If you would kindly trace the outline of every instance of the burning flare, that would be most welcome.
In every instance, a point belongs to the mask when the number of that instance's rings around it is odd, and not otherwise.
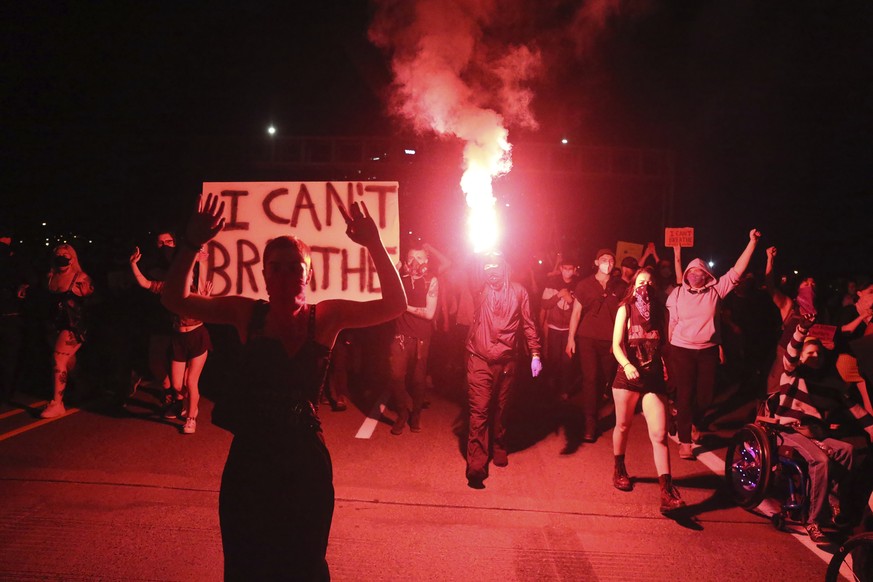
[[[530,112],[531,91],[523,87],[523,82],[533,77],[539,69],[540,55],[524,46],[500,42],[485,35],[485,29],[497,15],[498,2],[491,0],[377,0],[379,9],[369,32],[371,40],[377,45],[393,52],[392,67],[395,79],[391,111],[411,122],[416,131],[433,131],[440,135],[453,135],[464,141],[464,172],[460,182],[468,207],[468,232],[475,251],[482,252],[495,248],[499,238],[498,225],[492,181],[512,169],[506,120],[535,130],[537,124]]]

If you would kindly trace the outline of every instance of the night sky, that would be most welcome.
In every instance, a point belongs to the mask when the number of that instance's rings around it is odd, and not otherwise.
[[[547,0],[535,2],[526,13],[510,10],[516,2],[496,1],[506,16],[486,32],[508,42],[532,42],[543,51],[544,73],[531,84],[539,130],[510,130],[510,140],[554,142],[565,136],[576,144],[654,148],[674,151],[677,158],[676,225],[695,225],[701,245],[732,261],[754,225],[765,233],[764,245],[777,244],[785,264],[822,274],[870,273],[869,226],[873,196],[873,2],[781,2],[737,1],[599,2],[616,7],[597,27],[571,28],[566,24],[585,3]],[[120,2],[8,3],[3,11],[3,173],[2,221],[26,236],[44,219],[59,231],[137,230],[177,219],[206,176],[186,162],[189,145],[214,136],[260,139],[271,122],[285,135],[392,135],[409,130],[387,112],[386,93],[391,80],[390,57],[366,39],[376,6],[363,1],[319,0],[304,8],[297,2]]]

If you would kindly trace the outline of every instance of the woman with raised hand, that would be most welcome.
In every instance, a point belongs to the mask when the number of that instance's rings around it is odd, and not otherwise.
[[[234,325],[243,344],[233,411],[224,423],[234,434],[222,478],[219,505],[226,580],[330,579],[325,557],[334,504],[331,461],[320,428],[316,411],[332,346],[341,329],[373,326],[393,319],[406,310],[406,299],[400,278],[380,238],[378,228],[363,205],[353,204],[348,213],[341,207],[350,239],[368,249],[380,280],[383,298],[371,301],[326,300],[316,305],[306,302],[306,290],[312,273],[309,247],[294,236],[282,236],[269,241],[262,252],[263,272],[269,302],[238,296],[204,297],[190,292],[191,271],[198,250],[224,227],[224,203],[210,193],[191,217],[169,273],[161,301],[170,311],[210,323]]]
[[[637,404],[642,398],[642,410],[647,424],[660,486],[660,512],[665,513],[684,507],[685,503],[672,483],[670,459],[667,443],[667,391],[662,349],[666,340],[666,309],[655,297],[651,273],[643,268],[636,272],[616,315],[613,336],[612,349],[619,366],[612,388],[615,405],[616,425],[612,435],[615,460],[613,483],[618,490],[631,491],[633,487],[625,466],[627,440]]]

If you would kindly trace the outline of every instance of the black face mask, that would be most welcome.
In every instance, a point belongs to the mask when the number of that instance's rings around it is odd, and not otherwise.
[[[53,265],[57,267],[65,267],[71,265],[71,260],[69,257],[61,256],[54,256],[53,261]]]
[[[160,248],[160,253],[164,260],[168,262],[172,261],[173,257],[175,253],[175,247],[165,245]]]

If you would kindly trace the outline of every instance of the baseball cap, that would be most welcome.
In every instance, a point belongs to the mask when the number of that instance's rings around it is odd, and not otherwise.
[[[635,270],[639,268],[638,261],[634,257],[630,256],[625,256],[621,263],[621,267],[624,267]]]
[[[600,257],[604,255],[608,255],[615,259],[615,253],[610,249],[606,248],[602,248],[597,251],[597,252],[594,257],[595,261],[599,259]]]

